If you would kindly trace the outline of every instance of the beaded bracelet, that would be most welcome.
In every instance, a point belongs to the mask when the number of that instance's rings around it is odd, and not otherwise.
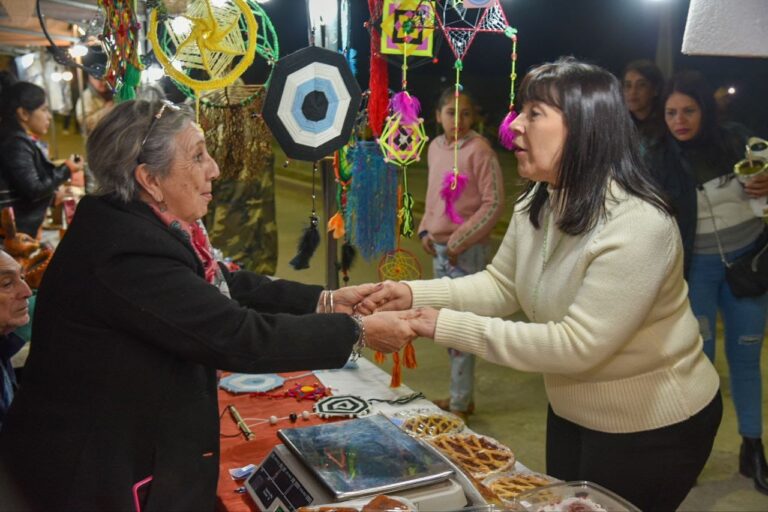
[[[357,340],[353,347],[351,358],[353,362],[360,358],[362,355],[362,350],[367,346],[366,341],[366,337],[365,328],[362,315],[356,314],[351,317],[357,322],[359,329],[359,336]]]

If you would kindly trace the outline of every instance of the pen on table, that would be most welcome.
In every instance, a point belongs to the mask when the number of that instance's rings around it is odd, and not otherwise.
[[[247,441],[250,441],[254,434],[243,420],[239,413],[234,405],[228,405],[227,407],[233,420],[237,425],[240,429],[244,436]]]

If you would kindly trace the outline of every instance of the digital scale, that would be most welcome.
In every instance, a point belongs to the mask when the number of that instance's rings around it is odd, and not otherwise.
[[[259,509],[268,512],[291,512],[303,506],[344,503],[350,506],[366,503],[375,494],[385,494],[404,497],[424,510],[459,510],[468,503],[463,488],[453,479],[454,469],[443,458],[414,438],[403,432],[382,415],[365,418],[301,428],[281,429],[278,434],[285,444],[276,446],[247,480],[245,487]]]

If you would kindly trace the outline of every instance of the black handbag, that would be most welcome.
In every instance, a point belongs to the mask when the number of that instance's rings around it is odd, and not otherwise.
[[[756,297],[765,294],[768,290],[768,227],[766,227],[756,241],[753,249],[730,263],[723,261],[726,265],[726,279],[734,296],[739,297]]]

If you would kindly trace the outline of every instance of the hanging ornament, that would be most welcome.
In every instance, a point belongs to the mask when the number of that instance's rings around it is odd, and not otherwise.
[[[358,140],[349,150],[348,158],[351,163],[352,182],[349,188],[345,224],[348,233],[352,233],[352,239],[365,260],[370,261],[376,257],[392,250],[396,247],[395,234],[397,229],[396,212],[398,205],[398,195],[397,174],[392,166],[386,163],[378,145],[375,141]]]
[[[320,242],[320,235],[318,229],[319,220],[316,210],[316,186],[317,162],[314,162],[312,173],[312,210],[309,218],[310,222],[308,227],[304,231],[298,246],[298,251],[296,255],[289,263],[294,269],[299,270],[309,268],[309,262]]]
[[[398,244],[395,250],[387,253],[382,257],[378,267],[380,281],[389,280],[415,280],[421,278],[421,267],[418,260],[414,254],[400,247],[400,237],[398,237]],[[398,352],[392,352],[393,364],[390,387],[400,387],[402,380],[401,358]],[[404,363],[407,368],[415,368],[417,364],[415,350],[411,342],[404,347]],[[374,355],[375,362],[381,364],[385,361],[385,355],[377,351]],[[398,218],[398,223],[408,222],[403,218],[408,209],[400,208]],[[402,195],[400,200],[405,200],[408,196]],[[397,229],[402,233],[402,226]]]
[[[436,26],[433,3],[423,0],[385,0],[382,11],[381,30],[381,53],[401,55],[406,52],[406,45],[408,54],[415,57],[432,57],[433,53],[434,30]]]
[[[169,77],[192,90],[198,99],[202,91],[224,88],[234,82],[253,62],[257,46],[258,25],[251,8],[245,0],[191,0],[182,15],[172,16],[155,7],[150,13],[148,37],[152,44],[155,56]]]
[[[387,63],[380,51],[380,44],[381,36],[374,20],[381,18],[382,6],[382,0],[368,0],[370,19],[365,23],[371,34],[370,53],[369,89],[370,93],[368,111],[372,133],[376,136],[381,135],[387,113],[387,107],[389,99],[388,86],[388,68]]]
[[[266,96],[263,112],[264,119],[278,142],[289,158],[312,161],[331,155],[349,141],[362,97],[361,90],[342,54],[318,47],[307,47],[282,58],[276,64]]]
[[[509,104],[509,111],[499,126],[499,140],[502,146],[508,150],[512,150],[516,147],[514,141],[516,134],[511,130],[511,125],[517,116],[514,105],[515,103],[515,85],[517,76],[516,72],[517,50],[517,30],[512,27],[507,27],[504,34],[512,40],[513,46],[511,56],[511,62]]]
[[[135,98],[135,91],[140,83],[141,73],[143,66],[137,50],[141,25],[136,18],[136,0],[99,0],[98,4],[105,13],[105,23],[100,39],[108,56],[107,66],[103,78],[115,93],[115,100],[119,102]]]
[[[498,0],[470,3],[452,0],[435,0],[438,23],[455,57],[454,110],[457,114],[461,88],[461,72],[463,68],[463,60],[478,33],[497,33],[504,34],[513,39],[513,77],[516,57],[516,30],[510,27],[503,10]],[[466,177],[462,177],[458,164],[459,140],[454,140],[454,164],[452,169],[446,173],[441,194],[445,201],[447,214],[453,222],[459,223],[464,221],[455,213],[454,205],[461,192],[461,183],[466,181]],[[458,114],[454,119],[454,133],[457,133],[458,123]],[[509,114],[502,124],[509,123],[515,118]],[[511,106],[509,111],[514,112]],[[514,80],[511,87],[514,88]]]

